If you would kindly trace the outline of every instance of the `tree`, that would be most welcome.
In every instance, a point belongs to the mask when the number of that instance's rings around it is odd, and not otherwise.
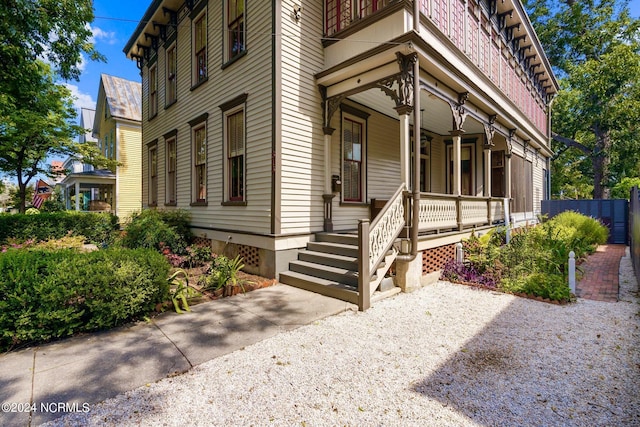
[[[575,163],[576,156],[570,154],[570,148],[578,149],[582,158],[581,165],[578,170],[593,180],[593,198],[608,198],[611,187],[624,176],[640,176],[637,156],[628,156],[640,149],[640,140],[635,131],[640,117],[640,21],[629,16],[628,1],[614,0],[559,1],[551,0],[535,0],[526,2],[534,26],[557,75],[561,78],[561,90],[553,105],[554,150],[560,153],[553,165],[552,176],[561,176],[572,182],[576,176],[574,167],[572,175],[564,175],[572,169],[566,166]]]
[[[40,73],[37,80],[35,74],[30,75],[29,86],[23,88],[18,99],[19,103],[2,111],[0,126],[0,170],[17,177],[20,212],[24,212],[26,204],[26,188],[33,178],[40,174],[48,175],[50,172],[43,163],[49,155],[65,155],[75,152],[75,146],[79,144],[72,139],[84,130],[70,123],[76,114],[70,92],[65,86],[55,83],[53,74],[48,65],[36,60],[34,64]]]
[[[25,209],[28,184],[37,175],[50,173],[43,163],[49,155],[91,154],[97,164],[105,161],[102,157],[93,155],[95,148],[74,143],[73,139],[82,129],[70,123],[75,116],[70,92],[63,85],[55,83],[60,79],[77,79],[80,74],[80,66],[84,54],[95,60],[104,59],[95,49],[90,41],[92,34],[89,24],[93,19],[93,2],[89,0],[5,0],[0,3],[0,36],[4,42],[0,44],[0,136],[0,170],[16,177],[18,182],[19,208],[22,213]]]

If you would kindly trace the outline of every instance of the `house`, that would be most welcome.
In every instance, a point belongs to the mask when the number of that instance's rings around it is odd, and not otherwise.
[[[141,84],[114,76],[101,74],[96,110],[81,108],[80,125],[87,131],[79,136],[79,143],[96,143],[102,154],[111,159],[115,159],[119,163],[115,170],[97,169],[75,157],[67,158],[63,167],[70,173],[60,182],[67,208],[79,211],[109,211],[123,219],[142,209],[141,192],[141,170],[142,166],[141,153]]]
[[[455,244],[474,230],[536,221],[542,199],[548,198],[550,146],[550,105],[559,85],[520,0],[333,0],[265,2],[252,1],[153,0],[123,51],[136,62],[142,73],[143,206],[190,209],[194,234],[217,251],[245,257],[246,269],[290,284],[354,302],[365,310],[374,299],[398,291],[378,286],[394,263],[395,285],[406,292],[420,286],[422,275],[435,276],[447,260],[454,257]]]

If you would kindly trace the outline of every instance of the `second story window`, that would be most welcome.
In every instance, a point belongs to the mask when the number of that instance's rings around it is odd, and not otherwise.
[[[176,101],[177,97],[177,78],[176,74],[177,70],[176,44],[174,42],[166,51],[166,79],[167,79],[165,88],[166,92],[166,105],[170,105]]]
[[[348,27],[353,22],[367,17],[393,3],[393,0],[325,0],[325,34],[328,36],[338,32]]]
[[[149,118],[154,118],[157,114],[157,69],[156,64],[149,69]]]
[[[206,80],[207,78],[207,17],[206,12],[206,8],[193,22],[193,37],[194,59],[194,78],[193,83],[196,85]]]
[[[227,0],[227,18],[226,22],[227,28],[227,38],[228,42],[227,56],[227,60],[230,60],[242,53],[246,50],[245,25],[245,0]]]

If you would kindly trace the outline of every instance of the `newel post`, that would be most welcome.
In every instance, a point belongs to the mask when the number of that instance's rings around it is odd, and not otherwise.
[[[359,311],[364,311],[370,308],[370,284],[371,276],[369,258],[369,239],[370,219],[360,219],[358,226],[358,281],[358,307]]]
[[[575,295],[576,289],[576,281],[575,272],[576,266],[575,253],[576,252],[572,251],[569,253],[568,268],[568,277],[569,285],[571,293]]]

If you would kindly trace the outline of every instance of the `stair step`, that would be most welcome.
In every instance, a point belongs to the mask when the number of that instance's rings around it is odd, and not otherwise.
[[[279,281],[285,284],[321,294],[330,297],[335,298],[355,304],[359,303],[357,289],[352,286],[312,276],[294,271],[280,272]]]
[[[358,285],[358,274],[357,270],[352,270],[334,267],[300,260],[290,262],[289,269],[291,271],[297,272],[324,279],[357,287]]]
[[[357,233],[353,234],[345,233],[316,233],[316,241],[319,242],[335,243],[342,244],[358,246],[358,237]]]
[[[307,249],[313,251],[339,255],[358,258],[358,248],[357,246],[339,243],[323,242],[309,242],[307,245]]]
[[[336,254],[332,254],[324,252],[319,252],[308,250],[299,250],[298,259],[302,261],[313,262],[313,263],[351,270],[358,270],[358,262],[357,257],[345,256]]]

